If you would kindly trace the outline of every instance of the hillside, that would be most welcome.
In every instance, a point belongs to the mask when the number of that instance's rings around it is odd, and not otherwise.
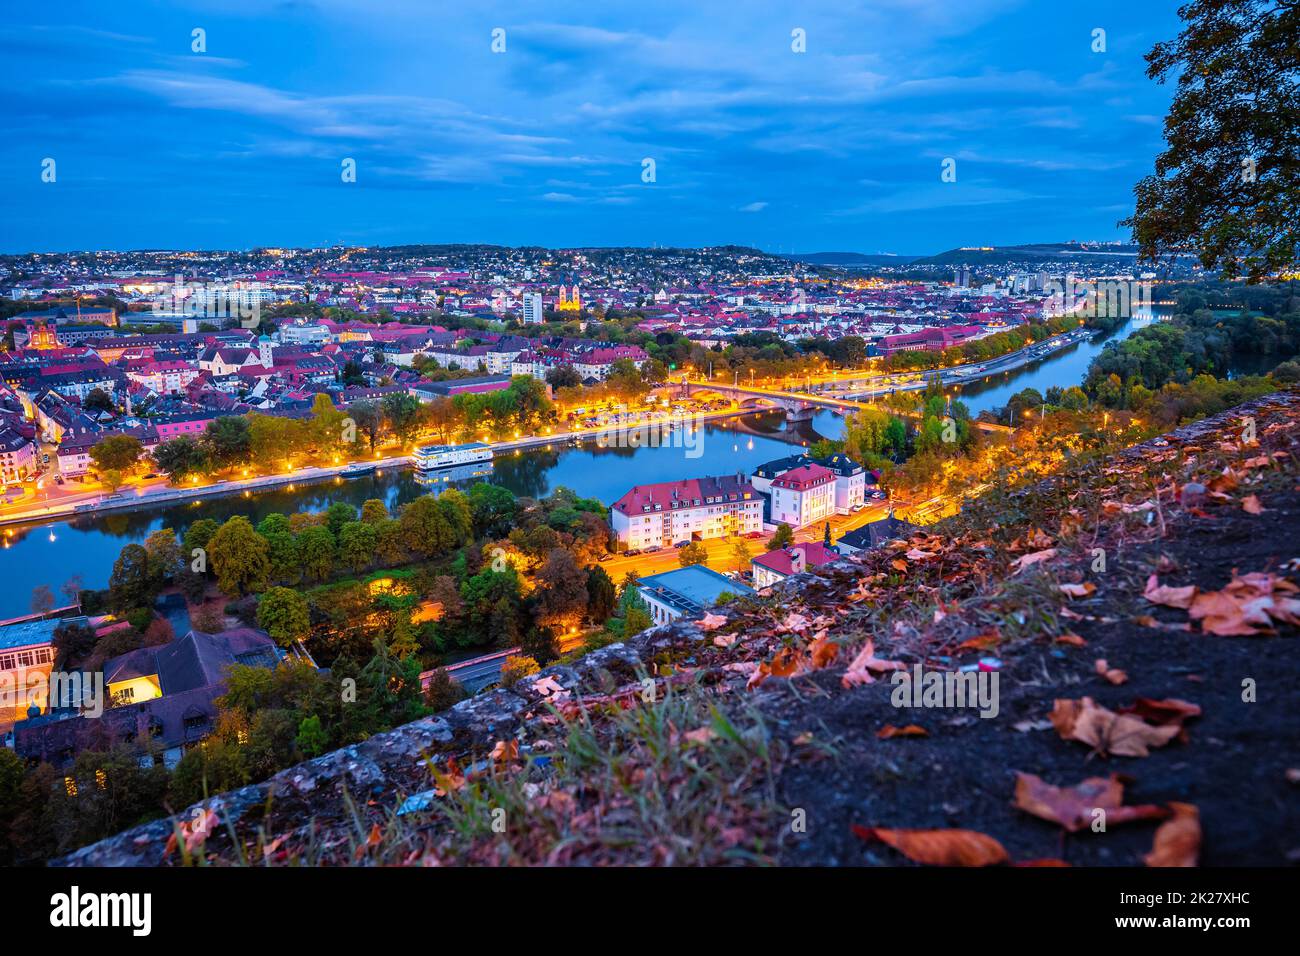
[[[352,864],[752,863],[890,865],[920,862],[1103,865],[1282,865],[1300,854],[1300,719],[1287,697],[1300,682],[1296,640],[1300,614],[1300,506],[1296,494],[1300,393],[1278,393],[1026,488],[992,490],[957,517],[881,549],[789,580],[774,594],[717,608],[700,622],[675,622],[398,729],[305,763],[179,814],[74,852],[62,865],[177,865],[187,861]],[[965,667],[991,692],[983,706],[895,707],[894,703]],[[898,669],[913,674],[918,687],[890,682]]]

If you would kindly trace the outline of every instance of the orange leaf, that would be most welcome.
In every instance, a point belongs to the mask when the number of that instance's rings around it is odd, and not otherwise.
[[[1149,867],[1196,867],[1201,843],[1201,831],[1198,808],[1194,805],[1172,801],[1169,806],[1174,816],[1158,828],[1155,834],[1151,853],[1144,856],[1144,863]]]
[[[919,725],[911,724],[901,727],[890,724],[886,724],[877,732],[876,736],[880,739],[890,739],[894,737],[923,736],[929,736],[928,731]]]
[[[1242,508],[1248,513],[1254,515],[1260,515],[1265,509],[1257,496],[1252,494],[1242,500]]]
[[[1197,592],[1197,588],[1193,585],[1182,587],[1172,587],[1160,585],[1156,574],[1152,574],[1148,580],[1144,594],[1147,601],[1160,605],[1184,609],[1189,608]]]
[[[1107,778],[1091,777],[1072,787],[1057,787],[1047,783],[1035,775],[1018,772],[1014,803],[1017,808],[1043,819],[1059,824],[1070,832],[1077,832],[1091,825],[1097,809],[1104,810],[1107,824],[1168,816],[1168,811],[1156,805],[1122,806],[1124,788],[1117,773]]]
[[[1004,847],[994,838],[976,831],[960,829],[883,829],[853,825],[852,832],[865,841],[880,841],[892,847],[914,862],[932,865],[978,867],[1009,862],[1009,856]]]
[[[1095,660],[1095,669],[1098,674],[1106,679],[1111,683],[1115,685],[1119,685],[1127,682],[1128,676],[1124,670],[1110,668],[1105,658]]]
[[[1071,597],[1087,597],[1096,591],[1096,586],[1090,582],[1078,583],[1080,584],[1070,583],[1058,585],[1058,589],[1062,592]]]

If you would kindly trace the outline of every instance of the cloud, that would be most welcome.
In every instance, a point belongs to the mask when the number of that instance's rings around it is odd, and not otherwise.
[[[740,211],[746,213],[756,213],[761,211],[767,207],[770,203],[763,201],[755,201],[740,207]]]

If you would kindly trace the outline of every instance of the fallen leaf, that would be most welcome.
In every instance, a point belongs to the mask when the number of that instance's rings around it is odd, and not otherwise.
[[[1086,642],[1084,638],[1072,632],[1067,632],[1058,636],[1055,640],[1057,642],[1079,647],[1086,646]]]
[[[1198,808],[1190,803],[1172,802],[1168,805],[1174,816],[1159,827],[1155,833],[1152,851],[1143,858],[1147,867],[1193,867],[1197,865],[1201,839],[1201,831]]]
[[[896,737],[921,736],[929,736],[928,731],[919,725],[911,724],[901,727],[890,724],[886,724],[877,732],[876,736],[880,739],[890,739]]]
[[[883,672],[906,669],[906,665],[901,662],[880,659],[874,656],[874,640],[868,639],[863,648],[850,664],[842,678],[842,686],[846,688],[875,682],[871,672]]]
[[[1179,726],[1153,726],[1135,716],[1118,714],[1098,705],[1089,696],[1078,700],[1056,699],[1050,717],[1062,739],[1078,741],[1089,745],[1100,755],[1113,754],[1119,756],[1141,757],[1148,755],[1150,747],[1160,747],[1179,734]]]
[[[1040,562],[1053,558],[1057,553],[1057,549],[1053,548],[1042,550],[1023,555],[1015,560],[1011,566],[1013,573],[1018,573],[1028,567]]]
[[[1095,669],[1097,673],[1114,685],[1120,685],[1127,682],[1128,676],[1124,670],[1110,668],[1105,658],[1100,658],[1095,661]]]
[[[1265,509],[1257,496],[1252,494],[1242,500],[1242,504],[1243,510],[1252,515],[1260,515]]]
[[[697,625],[702,631],[713,631],[727,623],[727,619],[725,616],[708,613],[700,620]]]
[[[1070,832],[1078,832],[1092,825],[1097,809],[1104,810],[1106,825],[1144,819],[1169,817],[1169,811],[1157,805],[1142,805],[1127,807],[1122,806],[1124,786],[1117,773],[1107,778],[1091,777],[1072,787],[1056,787],[1032,774],[1017,772],[1014,805],[1019,809],[1038,817],[1060,825]]]
[[[884,829],[853,825],[852,832],[865,841],[879,841],[891,846],[912,861],[930,865],[978,867],[1009,862],[1009,854],[997,840],[980,832],[961,829]]]
[[[1087,597],[1096,591],[1096,586],[1090,582],[1085,582],[1081,583],[1070,583],[1058,585],[1058,589],[1062,592],[1071,597]]]
[[[1165,606],[1186,609],[1190,607],[1198,589],[1193,585],[1182,587],[1173,587],[1160,585],[1156,574],[1152,574],[1149,578],[1145,589],[1144,596],[1148,602]]]

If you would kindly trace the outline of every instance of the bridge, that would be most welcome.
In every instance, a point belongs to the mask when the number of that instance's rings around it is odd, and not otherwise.
[[[839,411],[845,413],[872,407],[871,403],[822,395],[783,392],[775,390],[724,384],[692,382],[683,378],[681,385],[681,393],[685,398],[701,391],[711,392],[735,401],[739,407],[768,408],[779,408],[785,411],[787,420],[794,422],[810,420],[818,409]],[[1014,429],[995,423],[972,421],[974,427],[987,433],[1010,434]],[[894,412],[904,417],[919,418],[919,413]]]

